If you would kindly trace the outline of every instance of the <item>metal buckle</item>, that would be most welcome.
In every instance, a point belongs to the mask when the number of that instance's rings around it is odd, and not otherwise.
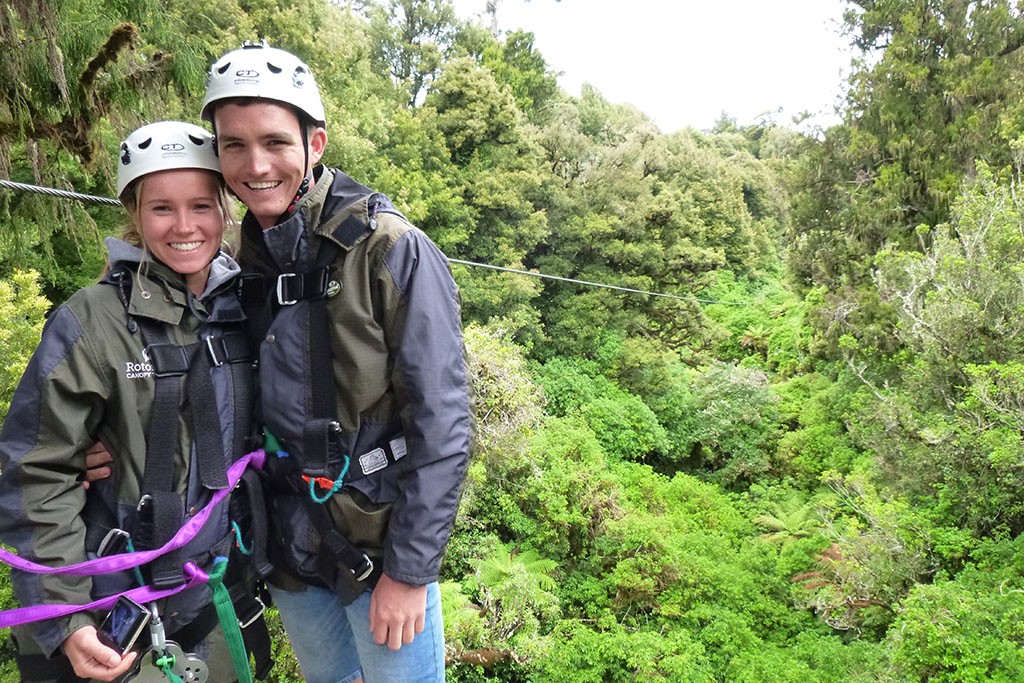
[[[374,569],[374,565],[372,561],[368,556],[364,554],[363,559],[365,563],[365,569],[360,573],[356,575],[356,570],[352,570],[357,582],[361,582],[367,579],[372,573]]]
[[[126,552],[130,539],[130,534],[126,531],[119,528],[111,528],[101,541],[96,552],[97,557],[105,557],[113,555],[118,555]]]
[[[286,306],[294,305],[299,301],[297,299],[284,300],[284,289],[283,284],[286,278],[296,278],[300,276],[295,273],[282,273],[277,277],[276,292],[277,300],[279,305]]]
[[[265,609],[265,605],[258,596],[252,596],[253,600],[259,605],[259,609],[255,611],[253,615],[243,621],[240,617],[238,621],[240,629],[245,629],[259,619],[264,613]]]

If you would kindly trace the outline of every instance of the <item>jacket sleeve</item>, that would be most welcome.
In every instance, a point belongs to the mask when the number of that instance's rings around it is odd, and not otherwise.
[[[102,411],[103,380],[95,357],[85,341],[82,325],[69,308],[63,305],[49,317],[41,340],[18,385],[0,435],[0,539],[22,556],[40,564],[58,566],[85,561],[85,528],[81,515],[86,492],[81,482],[85,471],[84,449],[90,444]],[[42,576],[13,570],[12,583],[16,597],[23,606],[48,603],[88,603],[92,584],[89,577]],[[93,622],[89,614],[77,613],[69,617],[27,625],[27,630],[45,653],[52,654],[72,631]]]
[[[387,336],[394,357],[394,387],[403,407],[401,414],[409,461],[404,463],[398,481],[399,495],[392,512],[384,559],[384,570],[391,578],[418,586],[436,580],[455,518],[470,453],[472,416],[457,289],[444,256],[422,231],[414,229],[401,236],[387,253],[384,262],[398,300],[391,302]]]

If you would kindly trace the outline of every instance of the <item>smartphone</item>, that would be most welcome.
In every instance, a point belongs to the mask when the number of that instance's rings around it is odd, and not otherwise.
[[[151,614],[147,609],[135,601],[125,596],[120,596],[101,624],[98,629],[98,637],[105,645],[115,650],[122,656],[129,652],[139,636],[150,620]]]

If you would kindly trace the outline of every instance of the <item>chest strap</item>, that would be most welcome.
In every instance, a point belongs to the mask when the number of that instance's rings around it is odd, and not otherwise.
[[[175,456],[179,441],[179,416],[187,405],[191,421],[199,478],[205,488],[217,491],[228,486],[221,427],[215,392],[210,375],[210,368],[228,363],[237,364],[249,362],[251,357],[245,337],[240,333],[207,336],[203,341],[181,346],[171,343],[162,325],[144,319],[139,322],[154,375],[154,398],[147,434],[147,451],[141,491],[137,537],[142,547],[158,547],[172,537],[185,519],[184,502],[174,487]],[[183,581],[181,556],[163,556],[149,567],[153,586],[162,588],[177,585]],[[233,444],[242,437],[235,431]],[[236,422],[235,430],[242,427]]]
[[[240,298],[243,308],[263,306],[268,300],[277,307],[293,305],[303,300],[325,295],[329,284],[329,268],[321,267],[307,273],[282,273],[275,277],[271,277],[257,274],[249,274],[241,276],[238,287]]]

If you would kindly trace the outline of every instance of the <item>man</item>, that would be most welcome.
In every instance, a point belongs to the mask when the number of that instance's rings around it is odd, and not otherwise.
[[[457,290],[445,258],[424,233],[406,222],[386,197],[363,186],[339,171],[319,164],[327,143],[324,110],[313,74],[300,59],[263,42],[227,53],[211,67],[201,117],[213,125],[224,178],[249,211],[243,220],[239,262],[249,277],[243,290],[259,351],[261,418],[266,428],[268,457],[272,557],[276,568],[270,589],[307,680],[311,683],[346,681],[444,681],[444,646],[437,576],[456,512],[470,448],[471,413]]]

